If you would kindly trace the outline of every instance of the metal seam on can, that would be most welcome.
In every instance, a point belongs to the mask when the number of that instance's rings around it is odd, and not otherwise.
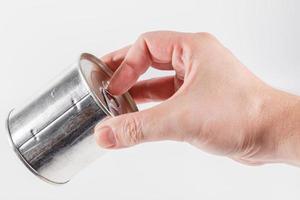
[[[39,129],[37,133],[32,136],[35,137],[46,128],[56,121],[67,112],[72,109],[72,108],[76,106],[76,104],[84,99],[91,94],[89,93],[86,94],[86,95],[79,99],[76,103],[72,103],[71,106],[64,111],[56,118],[45,125],[43,125],[43,127]],[[18,148],[22,148],[22,146],[26,144],[28,141],[32,139],[32,137],[30,138],[23,142],[24,143],[19,146],[18,147]]]
[[[57,119],[57,121],[61,119],[59,118],[62,118],[64,115],[65,114],[73,108],[77,106],[74,106],[72,107],[65,112],[65,113],[61,115],[57,118],[56,118],[55,122]],[[89,94],[85,96],[86,97],[81,99],[81,100],[85,100],[84,99],[91,96],[90,93]],[[37,156],[33,158],[30,160],[27,160],[26,158],[24,159],[28,162],[31,161],[29,162],[33,161],[31,160],[39,156],[38,154]],[[43,133],[43,130],[42,130],[36,135],[41,134]],[[50,123],[46,128],[52,125],[54,123]],[[95,110],[96,112],[100,110],[101,110],[100,106],[99,109]],[[32,140],[32,139],[31,137],[28,141]],[[76,102],[79,103],[80,103],[80,101]],[[26,145],[26,143],[23,144]],[[21,147],[20,148],[21,150]]]

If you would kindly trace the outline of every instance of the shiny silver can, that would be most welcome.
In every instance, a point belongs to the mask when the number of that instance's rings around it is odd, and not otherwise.
[[[91,54],[84,53],[80,57],[79,61],[74,64],[68,71],[64,73],[55,81],[27,104],[12,110],[9,114],[7,121],[7,125],[10,142],[16,153],[23,162],[35,175],[48,182],[60,184],[68,182],[72,176],[100,156],[104,151],[97,146],[93,136],[95,125],[109,117],[115,116],[126,113],[138,111],[133,100],[128,93],[120,96],[113,96],[107,92],[106,87],[109,80],[112,74],[111,70],[100,60]]]

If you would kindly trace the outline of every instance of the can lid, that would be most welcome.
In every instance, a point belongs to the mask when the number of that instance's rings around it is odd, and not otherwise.
[[[128,92],[122,95],[118,96],[111,95],[106,89],[109,81],[113,73],[110,69],[106,64],[96,57],[88,53],[84,53],[80,55],[79,66],[79,70],[89,89],[95,100],[107,115],[114,116],[131,112],[134,112],[138,110],[136,105],[132,98]]]

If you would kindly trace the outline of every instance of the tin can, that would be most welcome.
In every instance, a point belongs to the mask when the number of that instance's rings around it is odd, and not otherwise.
[[[79,61],[73,66],[49,87],[43,91],[27,104],[17,109],[13,109],[9,114],[7,121],[7,126],[10,142],[16,153],[30,171],[42,179],[51,183],[62,184],[67,182],[79,171],[104,153],[97,145],[93,137],[93,132],[96,124],[97,124],[109,116],[111,117],[126,113],[137,111],[137,107],[129,93],[119,96],[112,96],[106,89],[107,84],[113,72],[100,60],[91,54],[84,53],[80,57]]]

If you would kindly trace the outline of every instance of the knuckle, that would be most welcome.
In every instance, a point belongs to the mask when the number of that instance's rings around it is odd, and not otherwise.
[[[195,37],[200,39],[203,40],[212,41],[216,40],[215,36],[212,34],[208,32],[197,32],[199,33],[195,33]]]
[[[196,47],[201,49],[203,50],[208,48],[206,47],[216,46],[214,45],[218,43],[218,42],[217,38],[213,35],[211,33],[205,32],[201,32],[193,34],[193,38],[194,42],[192,42],[198,46]]]
[[[147,41],[150,41],[156,38],[157,37],[161,37],[161,34],[164,32],[158,31],[148,31],[150,32],[145,32],[139,35],[138,40],[137,38],[138,43],[147,44]]]
[[[143,140],[144,136],[142,131],[141,124],[136,118],[137,117],[131,116],[133,117],[128,117],[123,121],[122,130],[124,143],[129,146],[134,145],[139,143]]]
[[[150,34],[151,36],[151,32],[146,32],[142,33],[138,38],[138,41],[145,41],[146,39],[147,38],[148,38]]]
[[[194,61],[200,61],[197,59],[193,59],[199,57],[200,54],[202,56],[200,57],[205,57],[213,53],[214,53],[215,49],[219,46],[219,43],[216,37],[210,33],[206,32],[197,32],[199,33],[194,33],[190,34],[186,41],[187,43],[185,46],[185,55],[188,59],[192,61],[190,65],[192,65]]]

